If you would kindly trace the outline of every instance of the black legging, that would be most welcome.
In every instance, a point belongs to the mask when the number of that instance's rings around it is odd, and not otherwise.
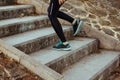
[[[70,16],[60,11],[59,12],[59,7],[60,9],[61,5],[60,6],[58,0],[51,0],[50,3],[49,7],[48,8],[48,16],[55,31],[62,42],[66,42],[66,39],[64,35],[63,30],[60,23],[57,18],[57,17],[65,20],[71,23],[75,20]]]

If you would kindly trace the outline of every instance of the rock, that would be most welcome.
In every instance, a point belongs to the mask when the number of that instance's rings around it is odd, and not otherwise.
[[[71,13],[75,15],[79,15],[83,17],[86,17],[87,13],[86,11],[79,8],[75,8],[71,10]]]
[[[108,18],[111,22],[112,25],[116,25],[116,28],[118,26],[119,28],[120,24],[120,19],[113,15],[110,15]]]
[[[100,25],[97,24],[93,26],[95,27],[99,30],[101,31],[102,29]]]
[[[91,18],[96,19],[96,15],[95,15],[91,13],[90,15],[89,13],[89,18]]]
[[[65,8],[69,10],[73,9],[74,7],[68,3],[64,3],[63,6]]]
[[[114,15],[118,14],[118,13],[117,9],[116,9],[112,7],[108,8],[107,7],[108,12],[110,15]]]
[[[81,7],[82,6],[83,6],[82,0],[68,0],[68,2],[72,3],[72,5]]]
[[[109,0],[107,1],[111,2],[112,6],[116,8],[120,9],[120,0]]]
[[[120,41],[120,33],[117,33],[117,36]]]
[[[113,32],[114,31],[108,28],[102,28],[102,29],[105,33],[109,35],[114,36],[115,33]]]
[[[94,6],[92,2],[86,2],[85,6],[84,6],[87,11],[95,15],[100,17],[107,16],[107,13],[105,9],[97,6],[95,4]]]
[[[99,18],[99,23],[103,26],[111,26],[111,25],[110,21],[106,20],[102,18]]]
[[[113,31],[114,30],[118,32],[120,32],[120,27],[114,27]]]
[[[90,23],[90,19],[86,18],[82,18],[82,21]]]

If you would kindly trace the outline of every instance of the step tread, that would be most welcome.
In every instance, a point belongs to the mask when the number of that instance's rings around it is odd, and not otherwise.
[[[25,8],[29,8],[34,6],[32,5],[11,5],[9,6],[0,6],[0,11],[7,11],[15,9]]]
[[[63,57],[64,56],[71,54],[72,54],[72,52],[76,51],[83,47],[84,46],[85,46],[95,40],[95,39],[81,38],[75,38],[75,39],[70,41],[70,42],[72,46],[72,50],[70,51],[57,51],[53,49],[51,48],[53,47],[48,47],[44,49],[34,53],[30,53],[32,54],[30,56],[36,60],[44,64],[46,64],[50,62],[51,63]],[[81,45],[78,45],[79,44]]]
[[[108,51],[102,50],[100,54],[93,54],[84,58],[79,62],[70,67],[68,68],[70,69],[65,70],[63,73],[63,74],[65,78],[65,80],[93,80],[92,77],[93,77],[98,73],[104,70],[106,66],[109,66],[114,60],[115,62],[116,57],[118,60],[120,53],[118,52],[112,51]]]
[[[6,25],[12,25],[18,23],[30,22],[31,20],[31,22],[35,20],[41,20],[48,17],[45,15],[41,15],[39,16],[31,16],[18,18],[9,19],[3,20],[0,21],[0,28],[5,26]]]
[[[44,37],[55,33],[55,32],[52,27],[49,27],[40,29],[29,31],[23,33],[17,34],[11,36],[0,38],[5,41],[7,41],[5,42],[11,45],[15,45],[29,41],[42,37]],[[63,31],[64,30],[70,29],[70,26],[67,26],[63,27]]]

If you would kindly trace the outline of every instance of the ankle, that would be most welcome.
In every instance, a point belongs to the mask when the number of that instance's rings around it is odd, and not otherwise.
[[[68,43],[67,41],[62,43],[65,45],[69,44]]]
[[[73,26],[75,24],[77,19],[74,19],[74,21],[72,23]]]

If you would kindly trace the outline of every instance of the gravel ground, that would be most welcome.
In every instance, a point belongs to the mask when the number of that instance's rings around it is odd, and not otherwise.
[[[12,59],[9,58],[1,53],[0,54],[0,80],[43,80],[41,78],[34,74],[29,71],[18,63]]]

